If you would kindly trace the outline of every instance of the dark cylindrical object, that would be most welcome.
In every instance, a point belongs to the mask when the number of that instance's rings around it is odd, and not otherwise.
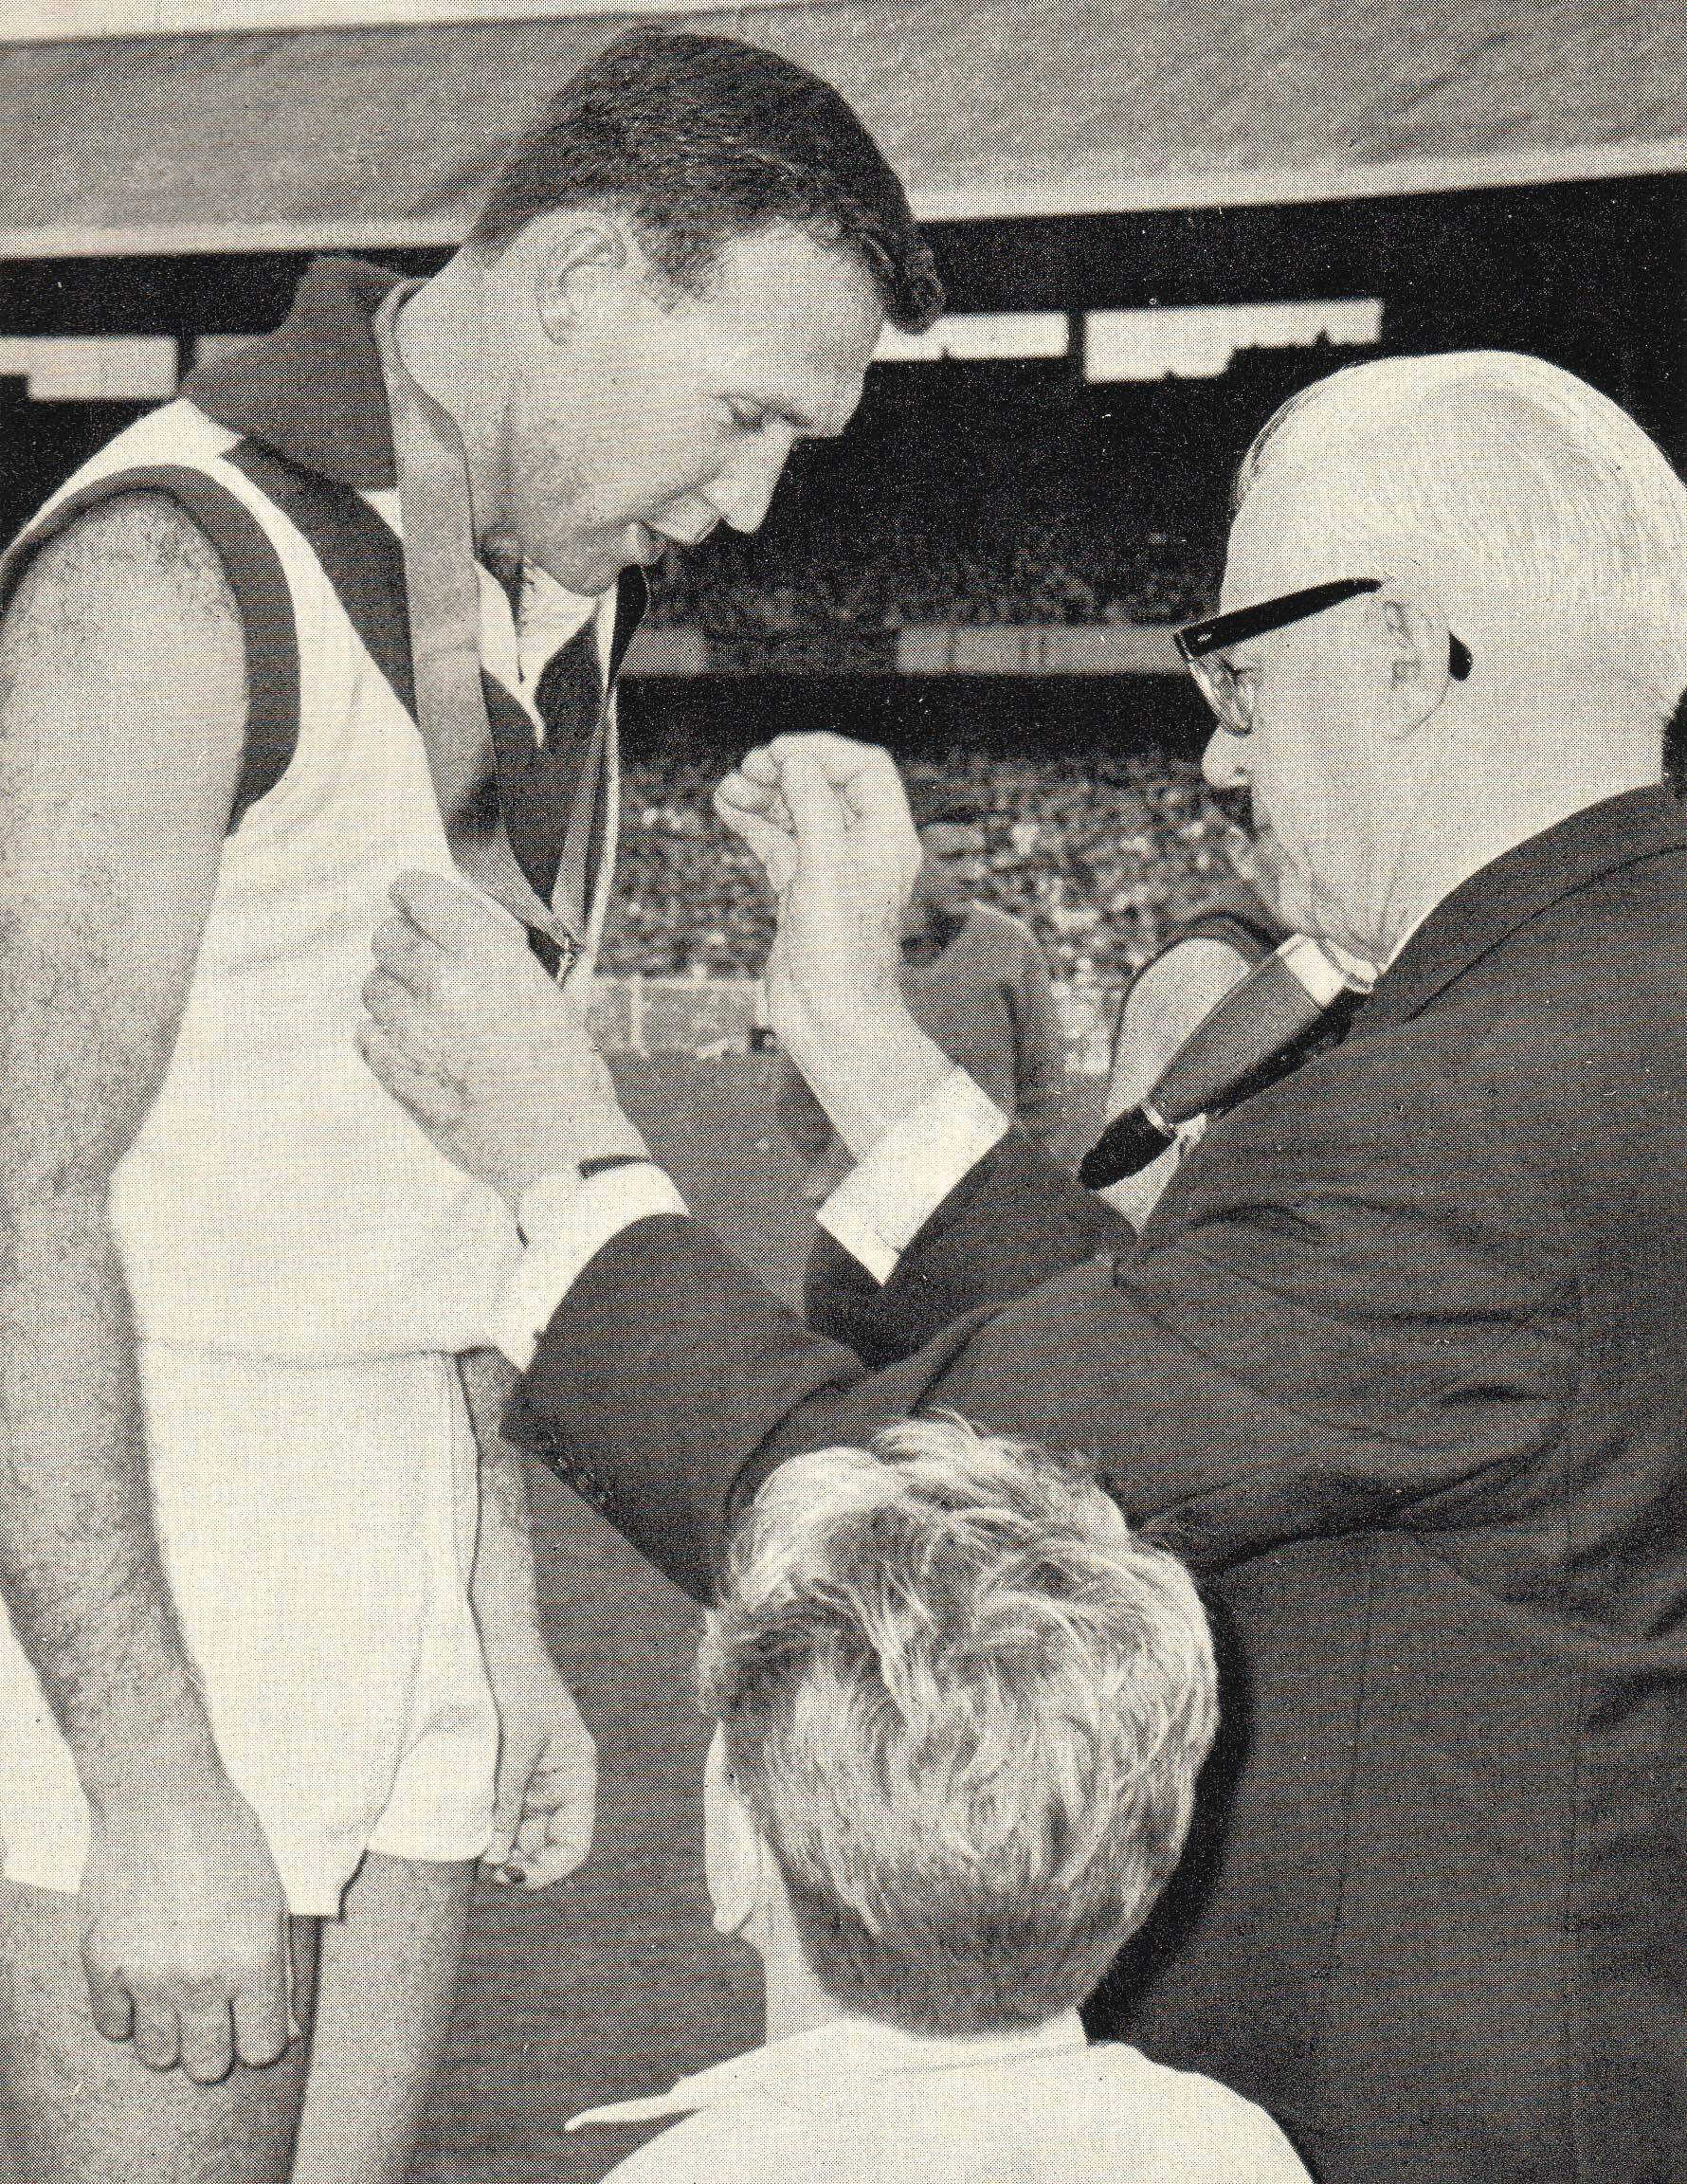
[[[1312,938],[1295,934],[1231,989],[1175,1052],[1150,1091],[1136,1106],[1116,1117],[1079,1166],[1079,1178],[1089,1189],[1102,1189],[1140,1171],[1174,1141],[1178,1128],[1197,1116],[1230,1103],[1254,1078],[1266,1072],[1273,1061],[1308,1033],[1349,987],[1348,980]]]

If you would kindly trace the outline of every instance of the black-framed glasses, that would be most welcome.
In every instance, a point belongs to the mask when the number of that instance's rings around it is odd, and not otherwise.
[[[1229,648],[1318,614],[1355,597],[1384,590],[1384,578],[1358,577],[1333,579],[1187,625],[1174,632],[1175,648],[1222,726],[1229,735],[1246,737],[1254,726],[1254,684],[1251,678],[1234,668],[1224,655]],[[1449,632],[1448,676],[1455,681],[1469,677],[1473,662],[1468,646]]]

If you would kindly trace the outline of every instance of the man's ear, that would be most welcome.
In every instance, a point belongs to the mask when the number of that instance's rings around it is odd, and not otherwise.
[[[634,248],[625,226],[611,215],[590,208],[563,208],[532,223],[535,255],[534,275],[539,321],[547,337],[557,346],[566,344],[583,318],[603,296],[629,277]]]
[[[721,1848],[714,1892],[713,1921],[716,1931],[727,1935],[741,1935],[766,1907],[771,1852],[746,1804],[729,1786]]]
[[[728,1935],[742,1934],[767,1903],[771,1854],[731,1771],[721,1732],[717,1725],[705,1764],[705,1866],[716,1931]]]
[[[1386,590],[1370,602],[1380,644],[1381,671],[1386,682],[1380,711],[1385,733],[1403,740],[1433,715],[1446,695],[1449,679],[1450,640],[1447,626],[1434,611]]]

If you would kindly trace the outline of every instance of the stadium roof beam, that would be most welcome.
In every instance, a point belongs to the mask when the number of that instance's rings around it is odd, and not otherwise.
[[[764,0],[764,4],[668,13],[676,24],[735,29],[819,69],[856,101],[909,180],[917,210],[933,221],[1023,219],[1319,201],[1686,171],[1687,9],[1666,0],[1442,0],[1428,29],[1420,9],[1358,0],[1137,0],[1128,12],[1076,0]],[[577,62],[646,11],[530,19],[10,45],[6,50],[8,158],[0,174],[0,258],[448,246],[461,237],[504,149]]]

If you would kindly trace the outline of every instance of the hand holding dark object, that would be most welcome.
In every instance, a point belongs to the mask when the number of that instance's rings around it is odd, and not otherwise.
[[[482,1870],[500,1884],[537,1892],[563,1879],[583,1864],[590,1850],[594,1824],[597,1767],[595,1743],[571,1695],[536,1631],[522,1642],[487,1646],[488,1668],[499,1714],[499,1747],[493,1835],[481,1862]]]
[[[540,1624],[525,1460],[502,1439],[499,1424],[517,1379],[513,1369],[499,1353],[484,1349],[460,1356],[459,1371],[479,1450],[479,1525],[469,1593],[499,1720],[492,1834],[480,1861],[483,1874],[503,1885],[541,1890],[573,1871],[589,1854],[594,1821],[597,1768],[595,1743],[553,1659]]]
[[[585,1156],[644,1152],[643,1138],[621,1112],[613,1084],[573,998],[544,973],[515,919],[435,873],[406,873],[390,890],[396,913],[378,929],[374,941],[375,965],[362,992],[369,1013],[358,1029],[359,1050],[388,1091],[404,1105],[446,1156],[499,1192],[513,1208],[537,1177],[572,1167]]]

